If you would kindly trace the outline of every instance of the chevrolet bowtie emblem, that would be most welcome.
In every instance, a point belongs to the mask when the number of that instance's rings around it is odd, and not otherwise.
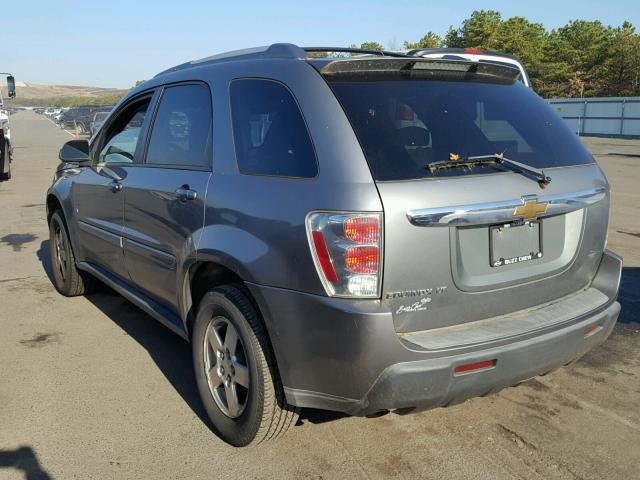
[[[517,218],[521,218],[525,220],[533,220],[537,219],[539,215],[542,215],[546,213],[548,208],[548,202],[538,202],[537,198],[526,197],[522,197],[523,205],[519,206],[515,208],[513,213],[513,217]]]
[[[458,161],[460,157],[459,156],[459,155],[454,153],[450,153],[449,158],[450,161]]]

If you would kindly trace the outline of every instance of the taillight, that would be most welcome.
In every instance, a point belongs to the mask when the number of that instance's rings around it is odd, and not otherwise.
[[[327,294],[331,296],[377,298],[380,294],[382,263],[382,214],[376,213],[311,212],[307,217],[306,226],[311,250],[317,270]]]
[[[337,276],[332,264],[324,238],[322,233],[318,231],[314,231],[312,234],[313,242],[318,261],[325,277],[328,281],[334,283],[338,281]]]
[[[372,274],[377,273],[379,265],[379,246],[355,246],[347,249],[345,262],[348,269],[355,273]]]
[[[472,48],[465,48],[464,51],[464,53],[471,54],[481,54],[485,53],[482,49]]]
[[[345,236],[350,240],[356,243],[378,243],[380,226],[378,217],[366,216],[360,216],[358,217],[349,217],[344,223],[344,228]]]

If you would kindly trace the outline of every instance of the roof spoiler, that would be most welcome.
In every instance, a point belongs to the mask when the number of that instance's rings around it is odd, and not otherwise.
[[[427,58],[403,57],[370,60],[360,59],[338,59],[319,66],[319,71],[327,80],[342,81],[352,80],[361,81],[373,77],[378,80],[382,77],[396,77],[442,80],[461,80],[484,81],[495,83],[513,83],[519,79],[521,74],[520,70],[510,66],[487,63],[479,63],[467,61],[433,59]]]
[[[275,43],[271,45],[227,52],[192,61],[179,65],[158,73],[156,77],[193,67],[208,64],[238,60],[259,59],[271,58],[276,59],[310,60],[308,53],[326,52],[331,53],[349,53],[362,55],[358,57],[338,58],[321,67],[322,75],[334,75],[358,72],[366,72],[370,74],[377,72],[391,73],[398,70],[407,71],[444,71],[473,74],[509,78],[512,68],[485,65],[472,67],[470,63],[463,61],[439,61],[439,67],[425,67],[422,62],[431,62],[435,64],[438,60],[422,58],[418,54],[426,50],[416,50],[405,53],[371,49],[336,47],[307,47],[303,48],[290,43]],[[367,66],[364,62],[372,56],[376,56],[375,65]],[[516,68],[514,75],[520,75]],[[501,74],[500,69],[504,70]]]
[[[430,54],[453,54],[451,55],[460,54],[464,54],[483,55],[508,58],[521,61],[516,55],[504,52],[474,48],[441,47],[435,48],[419,48],[410,50],[406,52],[406,55],[419,57]]]

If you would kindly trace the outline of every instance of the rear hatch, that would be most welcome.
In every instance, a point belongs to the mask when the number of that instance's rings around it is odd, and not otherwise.
[[[590,153],[543,100],[517,80],[519,71],[506,67],[459,62],[406,59],[348,59],[325,64],[321,70],[346,113],[365,154],[384,206],[385,243],[382,300],[393,310],[396,332],[412,332],[471,322],[537,306],[587,288],[595,274],[605,245],[608,216],[608,184]],[[451,164],[477,156],[514,160],[529,168],[542,169],[551,182],[541,186],[535,173],[497,162],[458,168]],[[435,162],[445,162],[444,168],[435,167]]]

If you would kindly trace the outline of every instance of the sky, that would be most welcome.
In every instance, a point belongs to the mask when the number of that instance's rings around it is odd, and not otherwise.
[[[193,1],[189,0],[69,1],[28,0],[12,2],[0,9],[0,70],[14,73],[16,80],[31,83],[129,88],[138,80],[144,80],[171,66],[225,51],[280,42],[289,42],[304,46],[345,46],[366,41],[378,41],[387,47],[395,45],[400,48],[405,40],[416,41],[430,30],[444,36],[450,25],[457,27],[476,9],[498,10],[503,17],[522,16],[545,25],[548,29],[557,28],[574,19],[599,20],[608,25],[618,26],[627,19],[640,29],[640,5],[637,0],[586,0],[576,1],[548,0],[458,1],[368,0],[326,0],[311,2],[288,0]]]

